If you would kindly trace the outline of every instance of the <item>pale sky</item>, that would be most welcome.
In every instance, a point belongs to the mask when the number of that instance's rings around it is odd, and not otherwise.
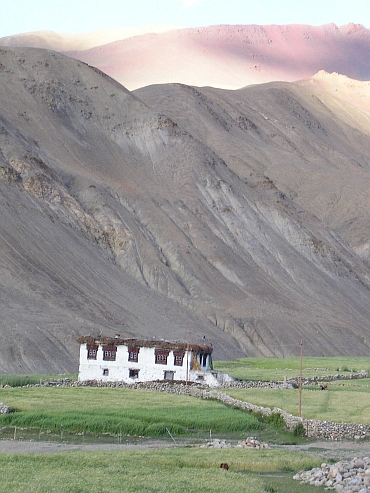
[[[42,30],[49,30],[63,34],[89,32],[102,29],[141,26],[155,24],[189,27],[196,27],[220,24],[289,24],[294,23],[316,25],[334,23],[340,26],[351,22],[360,24],[370,29],[370,0],[191,0],[0,0],[0,37],[27,32]]]

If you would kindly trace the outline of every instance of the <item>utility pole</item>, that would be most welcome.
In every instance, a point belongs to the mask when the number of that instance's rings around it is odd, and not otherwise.
[[[303,346],[303,342],[301,338],[300,345],[300,367],[299,386],[299,400],[298,413],[298,417],[301,417],[302,396],[302,356],[303,352],[302,348]]]
[[[186,386],[188,385],[189,373],[189,345],[190,331],[187,331],[187,342],[186,359]]]

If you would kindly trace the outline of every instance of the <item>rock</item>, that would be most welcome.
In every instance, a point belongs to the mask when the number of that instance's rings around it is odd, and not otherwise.
[[[334,478],[336,477],[339,472],[339,471],[337,467],[334,467],[331,472],[331,476]]]
[[[10,407],[1,402],[0,403],[0,414],[5,414],[12,413],[13,411]]]
[[[240,441],[233,447],[236,448],[253,448],[258,449],[269,448],[268,444],[260,442],[253,438],[249,437],[244,441]],[[202,447],[225,448],[230,448],[233,446],[229,443],[228,443],[224,440],[217,439],[213,439],[213,440],[202,446]]]
[[[351,462],[341,461],[329,467],[326,463],[322,463],[321,468],[315,468],[310,471],[302,471],[294,475],[293,479],[300,481],[303,484],[309,484],[317,486],[325,485],[326,489],[344,493],[370,493],[370,477],[368,474],[370,467],[370,459],[366,457],[364,458],[354,458]]]
[[[338,483],[340,483],[342,480],[343,479],[341,473],[340,475],[339,471],[335,477],[335,481]]]

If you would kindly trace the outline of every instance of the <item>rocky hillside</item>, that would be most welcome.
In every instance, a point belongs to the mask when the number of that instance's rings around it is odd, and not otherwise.
[[[303,337],[306,354],[367,354],[370,344],[368,238],[368,181],[369,115],[354,104],[345,108],[339,99],[308,84],[275,83],[228,91],[174,84],[148,87],[132,93],[98,70],[54,52],[30,48],[3,48],[0,53],[0,203],[0,280],[2,315],[0,325],[0,372],[77,371],[77,337],[86,333],[175,339],[206,340],[213,344],[215,358],[230,358],[243,355],[296,355]]]

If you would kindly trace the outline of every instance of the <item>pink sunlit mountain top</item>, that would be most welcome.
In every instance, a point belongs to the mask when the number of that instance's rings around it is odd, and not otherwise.
[[[0,44],[45,47],[59,51],[99,68],[131,90],[152,84],[176,82],[199,86],[210,86],[229,89],[234,89],[253,84],[279,80],[292,81],[309,78],[321,70],[343,74],[355,80],[370,80],[370,30],[360,25],[351,23],[341,27],[331,24],[316,27],[307,25],[224,25],[185,29],[153,26],[129,31],[100,32],[94,36],[90,33],[69,37],[52,33],[33,33],[0,39]]]

